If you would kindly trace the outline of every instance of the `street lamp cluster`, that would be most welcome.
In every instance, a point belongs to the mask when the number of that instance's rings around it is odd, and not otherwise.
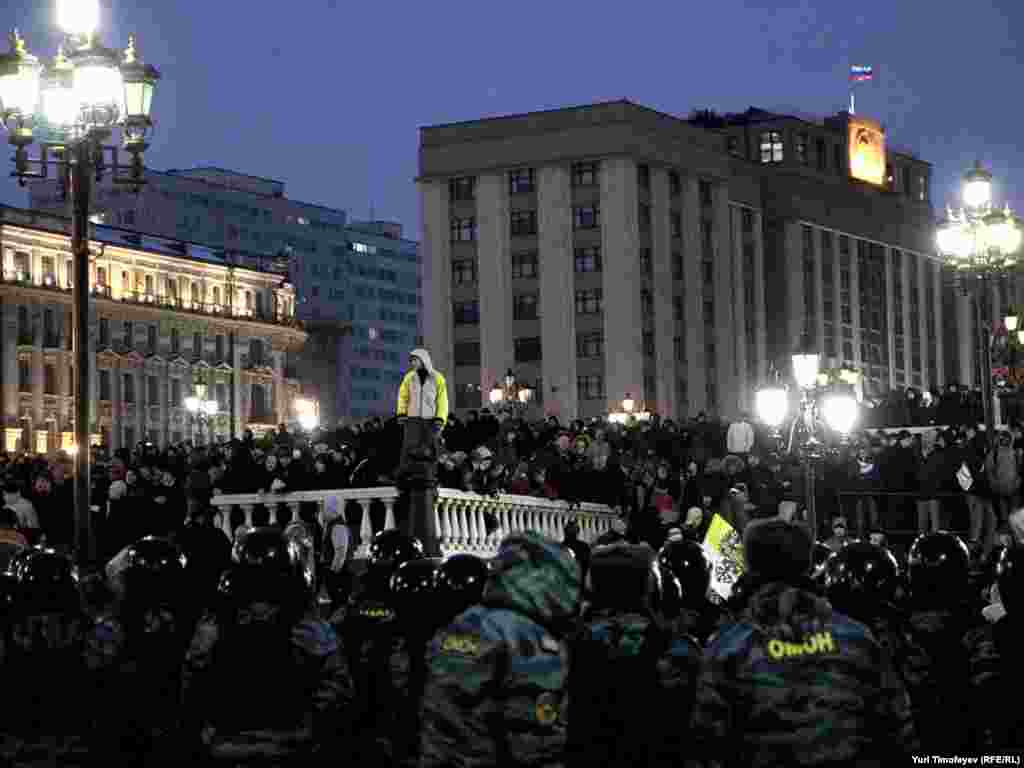
[[[292,402],[300,427],[307,432],[311,432],[318,427],[319,423],[318,411],[319,405],[317,401],[305,398],[299,398]]]
[[[492,406],[499,410],[504,409],[516,412],[524,410],[532,400],[534,395],[534,389],[528,386],[521,386],[517,381],[512,370],[508,369],[502,385],[496,383],[489,394],[489,400]]]
[[[152,128],[151,109],[159,71],[140,60],[133,35],[123,53],[104,47],[95,39],[100,17],[98,0],[56,0],[56,19],[64,38],[53,59],[44,64],[32,53],[16,30],[10,34],[10,51],[0,56],[0,120],[15,151],[13,174],[23,186],[28,179],[47,179],[51,166],[71,200],[71,248],[75,273],[72,279],[74,379],[74,443],[82,448],[74,456],[75,553],[80,560],[90,561],[96,553],[89,503],[90,471],[89,431],[90,419],[88,334],[89,258],[89,214],[93,180],[99,182],[109,167],[115,182],[138,187],[144,183],[142,155],[146,150]],[[120,148],[131,156],[129,173],[121,173]],[[103,145],[120,128],[122,147]],[[28,149],[37,139],[40,145],[40,157],[31,159]]]
[[[618,412],[613,412],[608,415],[609,423],[628,424],[631,420],[642,421],[649,421],[652,415],[647,411],[634,412],[636,404],[631,394],[627,392],[625,398],[621,401],[622,411]]]
[[[785,451],[799,457],[803,461],[805,472],[805,501],[808,523],[816,537],[818,529],[816,513],[815,462],[824,457],[824,429],[830,429],[845,440],[856,424],[858,413],[858,402],[853,394],[835,390],[831,381],[822,382],[820,372],[820,355],[812,348],[805,335],[798,350],[792,357],[793,376],[800,393],[799,410],[794,416],[788,439],[784,444],[779,429],[786,420],[790,408],[789,393],[786,388],[777,385],[760,389],[756,394],[756,406],[759,418],[770,428],[775,439]],[[794,440],[799,432],[800,441]]]
[[[947,207],[947,218],[938,226],[936,242],[940,256],[962,281],[964,290],[974,289],[975,316],[985,425],[989,435],[994,429],[991,352],[989,331],[983,322],[981,308],[992,281],[1006,277],[1018,267],[1018,256],[1022,240],[1020,223],[1007,204],[1000,212],[992,203],[992,175],[978,163],[963,178],[961,193],[962,206],[958,211]],[[1012,333],[1017,327],[1017,317],[1011,313],[1006,319],[1006,329]]]
[[[202,372],[197,372],[193,381],[193,394],[185,398],[184,405],[194,423],[198,425],[198,433],[199,443],[203,438],[203,428],[219,411],[218,401],[214,399],[207,399],[208,387]]]

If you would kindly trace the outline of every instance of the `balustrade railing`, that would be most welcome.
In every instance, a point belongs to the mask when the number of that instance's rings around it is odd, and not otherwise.
[[[617,516],[607,506],[587,503],[570,509],[568,502],[516,495],[484,496],[478,494],[441,488],[437,492],[434,515],[443,555],[464,552],[488,557],[496,554],[498,545],[504,536],[515,530],[534,530],[554,540],[561,540],[564,527],[570,521],[578,522],[581,540],[591,543],[608,530]],[[262,506],[267,523],[274,525],[299,518],[302,504],[315,504],[318,522],[325,527],[338,516],[358,534],[356,557],[365,557],[373,534],[396,525],[396,507],[401,492],[395,487],[372,487],[355,489],[219,495],[211,499],[220,516],[218,524],[232,541],[238,526],[252,526],[257,519],[257,509]],[[497,528],[488,534],[487,514],[492,514]]]

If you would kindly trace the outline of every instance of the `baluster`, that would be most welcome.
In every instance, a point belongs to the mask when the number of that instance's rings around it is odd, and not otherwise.
[[[394,511],[395,499],[385,499],[384,502],[386,510],[385,523],[384,525],[385,529],[393,529],[397,527],[395,520]]]
[[[299,512],[300,506],[300,502],[296,501],[291,501],[286,504],[291,514],[291,518],[290,522],[297,522],[301,520]]]
[[[242,504],[242,508],[244,515],[244,523],[247,528],[253,527],[253,515],[254,505],[250,504]]]
[[[445,520],[445,514],[444,510],[447,505],[447,501],[439,495],[435,495],[434,505],[431,512],[434,516],[435,532],[436,530],[439,540],[439,545],[443,557],[447,553],[447,524]]]
[[[231,513],[233,510],[233,505],[229,504],[225,505],[218,505],[221,517],[221,528],[225,533],[230,541],[234,541],[234,536],[231,527]]]
[[[466,516],[468,502],[462,500],[458,505],[457,510],[455,540],[455,544],[458,549],[464,549],[468,544],[468,526]]]
[[[364,554],[368,552],[371,541],[373,537],[373,531],[370,516],[371,499],[359,499],[358,502],[362,511],[360,530],[360,543],[359,552]]]
[[[277,519],[278,502],[272,502],[266,505],[268,510],[268,525],[272,526],[276,526],[278,522]]]
[[[468,543],[470,551],[477,550],[481,545],[485,528],[483,524],[483,513],[485,501],[474,501],[471,506],[467,517],[468,527]]]

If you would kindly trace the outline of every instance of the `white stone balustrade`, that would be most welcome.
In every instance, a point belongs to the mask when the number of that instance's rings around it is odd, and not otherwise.
[[[443,555],[464,552],[487,557],[495,555],[501,539],[508,533],[519,530],[534,530],[553,540],[561,540],[564,527],[571,520],[578,522],[581,540],[591,543],[608,530],[616,517],[606,505],[584,503],[570,511],[567,502],[517,495],[484,496],[473,493],[440,488],[437,494],[434,512]],[[244,516],[243,525],[252,526],[255,506],[267,505],[271,524],[277,523],[279,504],[290,508],[294,520],[298,516],[299,505],[304,502],[317,503],[319,523],[324,526],[339,516],[343,516],[350,502],[356,502],[362,510],[357,557],[365,557],[374,531],[369,514],[373,502],[380,501],[385,509],[384,528],[395,528],[394,507],[401,493],[394,486],[336,490],[304,491],[282,494],[266,493],[219,495],[211,499],[220,516],[219,525],[233,541],[234,533],[230,528],[230,513],[237,506]],[[497,521],[497,530],[487,535],[484,515],[491,512]]]

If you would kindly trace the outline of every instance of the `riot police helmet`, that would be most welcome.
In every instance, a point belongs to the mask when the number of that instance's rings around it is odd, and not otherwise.
[[[696,608],[704,604],[707,598],[711,575],[710,564],[701,546],[693,541],[681,539],[667,542],[660,551],[658,557],[659,566],[665,571],[672,574],[677,581],[680,592],[680,598],[684,606]]]
[[[911,596],[916,601],[931,601],[940,604],[948,603],[951,596],[959,596],[966,588],[968,583],[970,556],[966,544],[955,534],[945,531],[940,531],[921,535],[913,543],[908,554],[908,578]]]

